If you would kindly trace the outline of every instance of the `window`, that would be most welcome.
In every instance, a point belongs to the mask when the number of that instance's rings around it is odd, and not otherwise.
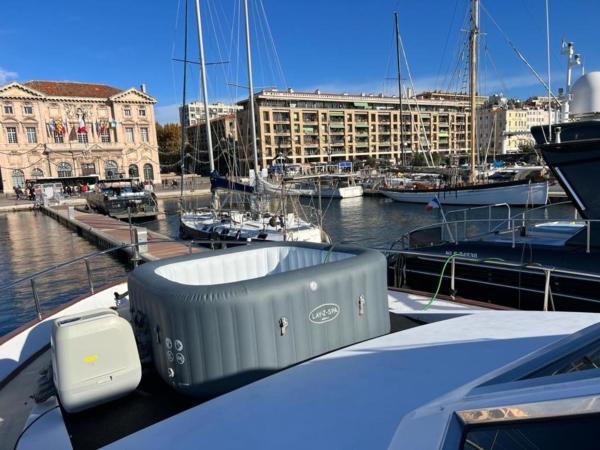
[[[144,180],[151,181],[154,179],[153,168],[152,164],[146,163],[143,168],[144,176]]]
[[[125,130],[126,138],[126,142],[129,143],[134,143],[134,131],[132,127],[126,127]]]
[[[107,179],[116,177],[118,174],[118,166],[116,162],[112,160],[108,160],[104,162],[104,166],[105,178],[108,178]]]
[[[570,449],[595,449],[600,439],[600,429],[598,425],[600,418],[598,414],[584,414],[586,415],[556,417],[538,421],[533,420],[511,421],[506,423],[475,426],[464,436],[462,450],[498,449],[543,449],[547,450]]]
[[[149,137],[148,128],[144,127],[142,127],[141,129],[140,127],[141,138],[142,142],[149,142]]]
[[[131,108],[129,106],[125,106],[123,110],[123,112],[124,116],[129,117],[131,116]]]
[[[12,179],[13,187],[17,187],[22,188],[25,186],[25,179],[23,171],[19,169],[15,169],[12,173]]]
[[[31,174],[32,178],[36,178],[43,177],[44,175],[42,170],[38,168],[34,168],[33,170],[32,168]]]
[[[9,144],[14,144],[18,143],[17,136],[17,128],[15,127],[6,127],[7,133],[7,140]]]
[[[32,115],[33,113],[33,109],[32,105],[24,105],[23,110],[25,115]]]
[[[110,131],[107,129],[103,129],[100,134],[102,143],[109,143],[111,142]]]
[[[57,164],[57,175],[60,177],[69,177],[73,175],[72,170],[72,166],[70,163],[66,162],[61,162]]]
[[[83,177],[84,176],[92,175],[96,174],[95,165],[94,163],[81,163],[81,168]]]
[[[141,107],[138,110],[138,114],[140,117],[144,117],[146,116],[146,112],[145,108]]]
[[[34,127],[26,127],[27,142],[30,144],[34,144],[37,143],[37,135],[36,128]]]
[[[118,178],[119,174],[118,169],[118,165],[116,161],[110,160],[108,160],[104,162],[104,170],[105,178]]]
[[[57,143],[64,143],[64,134],[55,132],[54,135],[54,142]]]
[[[130,164],[129,167],[128,172],[130,177],[139,177],[139,170],[137,165],[135,164]]]
[[[83,143],[87,144],[89,141],[87,132],[77,132],[77,140],[79,143]]]
[[[4,114],[13,114],[13,108],[11,104],[5,104],[4,107]]]

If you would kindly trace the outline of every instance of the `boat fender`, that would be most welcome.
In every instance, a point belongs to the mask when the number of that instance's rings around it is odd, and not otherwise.
[[[268,225],[274,228],[277,226],[277,220],[276,216],[271,216],[268,223],[270,224]]]

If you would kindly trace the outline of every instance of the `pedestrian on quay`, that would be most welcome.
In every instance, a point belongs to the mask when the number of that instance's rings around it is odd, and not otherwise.
[[[17,186],[13,187],[13,188],[16,195],[16,199],[17,201],[20,200],[21,192],[21,190],[19,186]]]

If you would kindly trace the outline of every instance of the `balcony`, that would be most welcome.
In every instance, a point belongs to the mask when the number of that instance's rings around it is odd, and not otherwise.
[[[317,148],[312,147],[310,148],[305,148],[304,151],[304,155],[308,156],[312,156],[319,155],[319,149]]]
[[[275,112],[274,114],[273,112],[273,122],[288,122],[290,121],[290,117],[289,113],[279,113]]]
[[[318,134],[318,129],[316,126],[310,127],[312,126],[304,126],[303,129],[303,133],[305,134],[314,135]]]
[[[389,133],[391,132],[391,128],[390,126],[380,125],[378,128],[378,132],[381,133]]]
[[[318,121],[318,117],[316,113],[303,113],[302,118],[303,122],[314,123],[315,123]]]
[[[307,145],[317,145],[319,144],[319,140],[317,138],[310,136],[304,136],[304,144]]]

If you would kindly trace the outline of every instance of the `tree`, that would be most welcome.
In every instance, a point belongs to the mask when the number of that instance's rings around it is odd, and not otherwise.
[[[420,153],[413,153],[412,160],[412,165],[415,166],[425,166],[426,162],[425,157],[423,153],[419,152]]]
[[[159,156],[159,160],[162,173],[173,172],[180,172],[180,164],[181,132],[181,128],[179,124],[171,123],[163,125],[156,123],[156,128]]]

